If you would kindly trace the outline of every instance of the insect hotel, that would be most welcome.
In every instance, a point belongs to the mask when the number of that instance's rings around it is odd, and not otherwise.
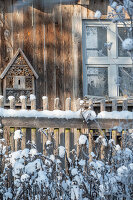
[[[127,32],[122,24],[114,24],[109,20],[106,19],[111,10],[108,1],[102,0],[82,0],[56,1],[49,0],[49,3],[43,0],[24,2],[8,0],[4,0],[0,2],[0,93],[1,121],[4,131],[4,135],[13,150],[17,148],[13,141],[13,133],[19,127],[22,131],[24,136],[22,140],[22,148],[24,148],[28,139],[36,142],[41,151],[44,151],[43,147],[45,143],[45,136],[38,135],[37,129],[42,128],[49,128],[49,132],[53,132],[57,146],[62,145],[66,147],[68,154],[72,148],[79,149],[77,144],[80,134],[86,134],[90,143],[89,152],[94,148],[93,141],[96,137],[104,132],[106,136],[114,138],[116,143],[120,143],[119,139],[123,132],[127,130],[127,124],[130,129],[133,129],[132,114],[122,115],[113,115],[111,111],[123,111],[127,110],[132,111],[133,107],[133,81],[127,81],[132,73],[132,61],[129,55],[125,51],[121,51],[121,42],[114,32],[118,32],[122,39],[126,38]],[[101,21],[95,19],[94,15],[97,10],[102,12]],[[97,117],[93,118],[91,116],[95,110]],[[120,124],[122,128],[121,132],[116,129]],[[30,98],[31,94],[35,95]],[[88,111],[92,111],[85,115]]]

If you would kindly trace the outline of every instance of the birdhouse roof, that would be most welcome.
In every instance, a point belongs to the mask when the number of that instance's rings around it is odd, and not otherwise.
[[[14,63],[16,60],[19,54],[22,56],[29,67],[32,71],[36,79],[38,79],[38,75],[37,74],[32,66],[24,53],[21,49],[22,48],[19,48],[16,53],[11,60],[7,66],[4,70],[2,74],[0,76],[1,79],[3,79],[8,71]]]

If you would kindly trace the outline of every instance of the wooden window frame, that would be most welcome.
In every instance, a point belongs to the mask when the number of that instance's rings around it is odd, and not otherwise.
[[[104,20],[99,20],[101,21],[96,20],[92,20],[86,19],[88,20],[83,20],[82,27],[82,42],[83,62],[83,95],[88,97],[92,95],[87,94],[88,89],[87,79],[87,66],[94,67],[94,66],[98,67],[103,66],[108,67],[108,96],[111,97],[118,97],[119,95],[119,85],[117,79],[118,81],[118,67],[123,67],[121,66],[127,67],[131,67],[132,65],[132,61],[130,57],[118,57],[118,44],[117,27],[124,27],[122,23],[121,24],[117,24],[110,22],[112,21]],[[86,52],[86,27],[88,26],[94,26],[98,27],[98,26],[102,27],[104,26],[108,27],[107,30],[107,42],[112,42],[113,44],[110,51],[109,49],[108,52],[108,56],[102,57],[88,57],[87,59]]]

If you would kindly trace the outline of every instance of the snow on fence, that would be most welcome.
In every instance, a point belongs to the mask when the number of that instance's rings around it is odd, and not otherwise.
[[[71,110],[71,98],[66,98],[65,111],[59,110],[59,98],[55,98],[54,102],[54,110],[49,112],[48,107],[48,97],[42,97],[43,105],[43,111],[36,111],[36,97],[33,95],[30,96],[31,106],[30,110],[27,109],[26,99],[25,95],[20,97],[21,103],[21,109],[15,108],[15,98],[11,96],[8,98],[9,100],[10,109],[4,109],[4,100],[3,96],[0,96],[0,112],[1,124],[3,128],[4,132],[3,131],[4,137],[7,141],[7,144],[11,146],[12,150],[16,150],[21,147],[23,150],[26,146],[26,142],[29,140],[34,141],[37,145],[40,151],[44,152],[45,150],[44,146],[47,140],[46,135],[38,130],[46,130],[49,140],[51,140],[53,134],[56,146],[57,147],[61,145],[65,147],[69,157],[70,149],[76,148],[78,152],[78,144],[77,146],[78,139],[81,134],[85,134],[88,136],[89,144],[89,151],[91,154],[93,147],[93,136],[103,135],[103,133],[106,133],[106,136],[111,136],[117,144],[117,137],[119,136],[128,129],[133,129],[133,113],[127,110],[133,106],[133,102],[126,99],[118,100],[114,99],[110,101],[106,101],[103,99],[97,102],[92,99],[88,100],[84,100],[77,99],[74,107],[74,111]],[[15,130],[17,130],[20,129],[23,135],[21,145],[15,140],[15,143],[13,138]],[[90,119],[94,113],[94,109],[97,114],[91,121]],[[119,111],[121,107],[121,112],[117,112],[117,108]],[[106,113],[106,110],[111,111]],[[121,126],[121,132],[120,129]]]

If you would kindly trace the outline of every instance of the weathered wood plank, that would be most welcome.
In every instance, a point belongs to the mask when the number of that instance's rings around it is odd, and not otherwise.
[[[95,129],[99,129],[99,127],[102,129],[113,129],[114,126],[118,126],[120,123],[123,128],[127,127],[129,129],[133,129],[133,120],[129,119],[130,120],[118,119],[97,119],[97,123],[94,121],[90,121],[88,125],[87,125],[85,121],[84,123],[82,118],[78,119],[70,119],[46,118],[27,118],[21,117],[17,118],[9,117],[4,117],[6,118],[2,118],[2,122],[3,126],[15,127],[17,125],[18,127],[33,128],[47,127],[56,128],[80,128],[78,129],[84,128]]]
[[[23,118],[25,117],[15,118],[10,117],[8,118],[3,118],[2,121],[3,126],[7,126],[14,127],[17,125],[18,127],[35,128],[45,127],[56,128],[68,128],[66,127],[73,128],[81,128],[86,127],[87,129],[87,124],[83,122],[83,119],[67,119],[47,118]]]

